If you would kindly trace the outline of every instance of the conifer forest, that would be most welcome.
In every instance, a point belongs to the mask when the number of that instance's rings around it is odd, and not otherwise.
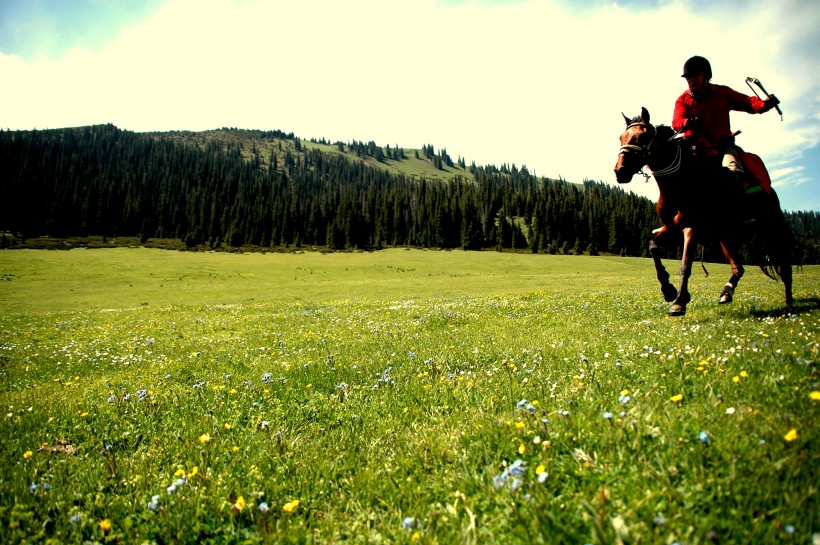
[[[9,247],[33,237],[102,236],[177,239],[190,248],[290,248],[321,247],[333,250],[397,247],[488,249],[510,249],[543,253],[644,256],[653,230],[660,225],[653,201],[607,184],[588,180],[580,184],[534,176],[525,167],[466,164],[429,144],[416,151],[361,142],[306,142],[280,131],[217,130],[208,132],[136,133],[108,125],[64,129],[0,132],[0,230],[3,246]],[[799,246],[797,261],[808,264],[820,260],[820,219],[815,211],[785,213]],[[413,173],[401,165],[427,162],[440,176]],[[709,247],[706,255],[720,260],[719,249]]]

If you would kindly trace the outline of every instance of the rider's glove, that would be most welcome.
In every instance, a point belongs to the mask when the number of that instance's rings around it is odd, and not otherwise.
[[[697,117],[688,118],[685,124],[684,129],[691,131],[697,131],[701,126],[701,119]]]
[[[776,106],[780,104],[780,102],[778,98],[774,95],[771,95],[764,101],[768,109],[774,108]]]

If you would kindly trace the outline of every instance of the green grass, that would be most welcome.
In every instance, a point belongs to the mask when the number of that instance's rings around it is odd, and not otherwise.
[[[729,268],[709,265],[711,276],[694,275],[688,316],[668,319],[648,259],[396,250],[373,253],[235,254],[123,249],[55,251],[0,252],[0,435],[0,542],[53,542],[506,543],[811,543],[820,530],[818,489],[817,375],[820,267],[806,267],[795,278],[796,313],[782,315],[782,287],[750,269],[728,307],[715,304]]]

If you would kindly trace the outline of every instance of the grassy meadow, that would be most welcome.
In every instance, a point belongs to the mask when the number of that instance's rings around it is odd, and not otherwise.
[[[796,308],[784,314],[782,287],[749,267],[731,305],[717,306],[718,293],[729,275],[728,266],[711,264],[706,278],[698,267],[690,284],[694,297],[684,318],[668,318],[649,259],[396,249],[372,253],[228,254],[122,248],[60,251],[0,251],[0,543],[562,543],[579,544],[820,543],[820,461],[818,347],[820,328],[820,267],[806,267],[795,275]]]

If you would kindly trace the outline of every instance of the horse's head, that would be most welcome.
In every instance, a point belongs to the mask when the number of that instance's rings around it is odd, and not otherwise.
[[[655,136],[655,127],[650,124],[650,115],[646,108],[642,108],[640,115],[631,119],[622,114],[626,124],[626,129],[620,137],[620,149],[614,170],[618,183],[627,183],[631,181],[632,177],[646,165],[649,158],[649,148]]]

